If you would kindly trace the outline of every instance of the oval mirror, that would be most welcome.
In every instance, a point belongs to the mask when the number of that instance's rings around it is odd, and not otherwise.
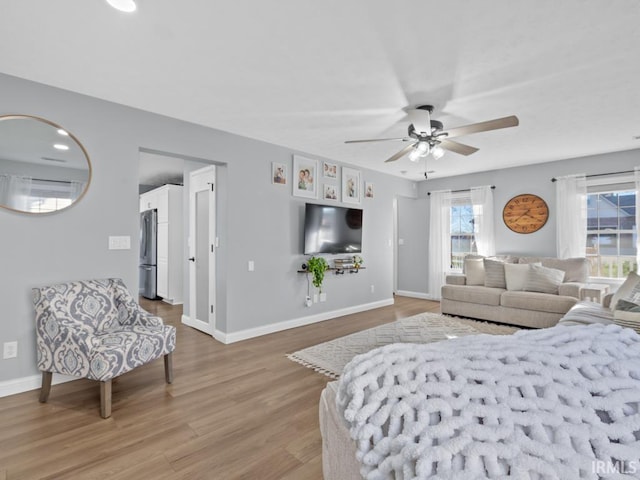
[[[87,190],[91,177],[91,165],[86,151],[76,137],[58,125],[45,119],[26,115],[0,115],[0,206],[14,211],[37,214],[55,212],[68,207],[79,200]]]

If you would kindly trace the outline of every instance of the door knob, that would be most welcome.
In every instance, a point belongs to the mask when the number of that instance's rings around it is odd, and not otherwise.
[[[188,260],[192,262],[195,262],[195,257],[189,257]]]

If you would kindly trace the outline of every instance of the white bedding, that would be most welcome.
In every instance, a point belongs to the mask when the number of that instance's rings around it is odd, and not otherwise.
[[[491,478],[552,479],[640,478],[640,336],[631,330],[612,325],[564,326],[534,331],[522,331],[508,337],[486,335],[470,336],[433,344],[392,344],[355,357],[346,367],[341,378],[336,402],[358,447],[357,457],[361,464],[361,473],[367,479],[468,479]]]

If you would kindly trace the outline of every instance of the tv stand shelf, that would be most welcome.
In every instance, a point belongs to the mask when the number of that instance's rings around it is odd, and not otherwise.
[[[341,268],[331,267],[326,270],[329,271],[334,271],[336,275],[338,275],[343,274],[347,272],[352,273],[356,273],[360,270],[366,269],[366,267],[350,268]],[[302,270],[297,270],[297,273],[310,273],[309,271],[305,269],[300,269]]]

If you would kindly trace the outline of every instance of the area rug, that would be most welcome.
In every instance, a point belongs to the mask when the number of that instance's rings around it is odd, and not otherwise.
[[[342,337],[297,351],[286,356],[291,360],[335,379],[339,377],[345,365],[356,355],[367,352],[377,347],[393,343],[429,343],[463,336],[483,333],[498,335],[510,335],[519,328],[461,318],[445,316],[440,314],[427,312]]]

